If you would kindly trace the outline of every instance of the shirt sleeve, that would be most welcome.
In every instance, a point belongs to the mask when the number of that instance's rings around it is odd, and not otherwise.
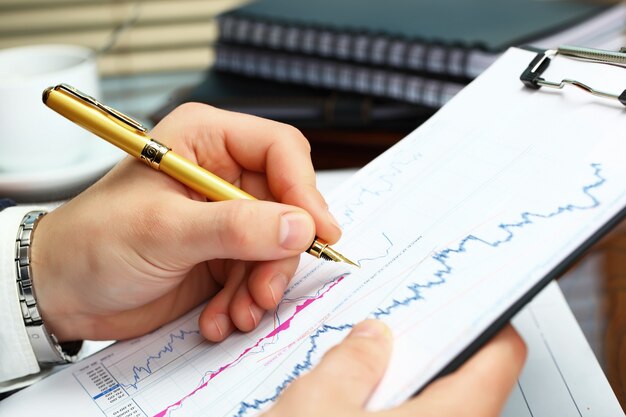
[[[22,315],[18,296],[16,267],[15,262],[15,245],[18,229],[24,215],[30,211],[40,209],[39,207],[27,206],[19,206],[17,207],[8,207],[0,212],[0,323],[3,323],[0,327],[0,391],[11,389],[15,384],[22,385],[25,376],[40,373],[40,368],[31,346]],[[22,383],[18,382],[21,377]],[[15,383],[10,382],[15,379]]]

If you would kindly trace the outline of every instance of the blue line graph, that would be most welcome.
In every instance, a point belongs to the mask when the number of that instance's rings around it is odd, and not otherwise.
[[[354,222],[357,209],[365,204],[367,197],[379,197],[394,190],[394,183],[392,179],[402,174],[407,166],[420,159],[423,155],[419,154],[411,154],[408,160],[396,160],[389,165],[389,170],[386,174],[381,175],[376,178],[376,185],[372,184],[367,188],[362,187],[357,197],[350,203],[346,205],[342,213],[346,220],[341,223],[342,228]]]
[[[356,262],[360,268],[362,266],[364,262],[368,262],[373,261],[387,257],[393,246],[393,243],[386,233],[383,232],[382,235],[385,240],[387,244],[387,247],[384,254],[373,257],[367,258],[362,258],[357,260]]]
[[[344,273],[333,278],[324,284],[312,295],[308,295],[295,298],[283,298],[276,308],[274,312],[275,328],[280,326],[282,322],[279,315],[279,308],[285,304],[294,304],[302,301],[319,298],[321,294],[327,291],[327,288],[333,286],[340,279],[351,274],[349,273]],[[259,350],[247,352],[246,357],[241,357],[239,361],[232,364],[234,365],[248,357],[264,353],[267,347],[276,344],[280,339],[280,332],[274,336],[274,339],[258,346]],[[205,372],[202,378],[198,384],[198,386],[206,382],[206,378],[216,371],[210,370]]]
[[[321,336],[330,332],[344,332],[352,328],[352,324],[347,323],[337,326],[333,326],[325,324],[318,328],[309,338],[311,346],[306,353],[304,360],[294,366],[292,370],[276,388],[273,394],[263,399],[256,399],[251,402],[242,402],[239,409],[234,416],[241,417],[251,410],[258,410],[266,403],[275,401],[282,392],[287,386],[301,375],[312,367],[312,356],[316,351],[318,346],[317,341]]]
[[[590,164],[593,169],[594,182],[582,187],[582,193],[587,201],[579,204],[566,204],[546,213],[521,212],[517,221],[497,224],[496,228],[501,231],[502,237],[492,240],[488,240],[474,234],[469,234],[461,239],[458,243],[434,253],[430,257],[438,266],[432,275],[434,279],[424,284],[414,283],[405,286],[411,292],[403,299],[393,299],[389,305],[379,308],[371,313],[374,319],[390,315],[394,309],[406,306],[424,298],[421,294],[424,290],[445,284],[447,276],[453,273],[453,261],[457,256],[470,252],[474,246],[497,248],[513,240],[520,230],[543,220],[551,219],[564,213],[594,209],[600,205],[600,200],[592,193],[605,183],[606,179],[601,174],[602,168],[601,164]],[[352,329],[352,322],[338,325],[323,324],[308,336],[309,347],[301,361],[296,364],[268,397],[241,402],[235,416],[242,417],[249,411],[259,409],[265,404],[275,401],[280,394],[289,384],[312,366],[312,358],[318,349],[320,340],[331,335],[337,336]],[[180,330],[169,335],[165,344],[155,353],[148,356],[142,364],[132,366],[132,382],[120,385],[126,388],[131,387],[137,390],[140,382],[161,368],[155,368],[156,362],[174,351],[176,343],[183,342],[189,335],[199,335],[199,330]],[[384,254],[357,260],[358,264],[384,258],[388,256],[394,244],[386,234],[381,233],[388,245]],[[295,303],[315,296],[308,295],[285,299],[280,303]],[[266,350],[266,345],[275,344],[279,339],[275,339],[261,346],[259,351],[249,353],[253,355],[261,353]],[[318,289],[317,294],[321,292],[338,278],[335,278]],[[275,314],[275,318],[280,325],[279,306]],[[402,171],[396,167],[391,175],[396,175]],[[202,378],[200,384],[204,382],[209,370]],[[378,195],[383,193],[379,190]]]
[[[131,376],[132,382],[124,384],[119,384],[103,393],[100,393],[92,399],[98,399],[119,386],[126,388],[132,387],[137,391],[139,383],[149,376],[156,372],[154,368],[155,361],[162,359],[165,355],[174,351],[175,343],[183,341],[190,335],[199,335],[199,330],[179,330],[181,331],[170,333],[167,337],[167,342],[155,353],[142,360],[142,365],[132,365]],[[284,298],[276,309],[274,315],[276,326],[280,326],[281,322],[279,311],[281,306],[298,303],[306,300],[319,298],[322,293],[327,292],[328,287],[332,287],[339,280],[351,274],[349,273],[344,273],[323,284],[313,295],[309,294],[297,297],[289,298]],[[387,257],[394,243],[391,240],[385,233],[381,233],[387,246],[384,252],[372,257],[364,258],[358,260],[359,266],[363,263]],[[275,344],[280,340],[279,334],[277,334],[274,339],[266,343],[259,345],[259,350],[247,352],[246,357],[257,355],[266,351],[267,346]],[[209,370],[204,373],[197,386],[204,384],[207,380],[215,371]],[[177,409],[181,408],[182,404],[175,408]],[[238,363],[233,361],[232,366]]]
[[[340,279],[347,277],[351,273],[344,273],[333,278],[322,285],[313,295],[309,294],[297,297],[289,298],[286,297],[281,300],[274,313],[275,327],[280,327],[281,321],[279,311],[281,307],[287,304],[293,304],[308,300],[319,298],[322,293],[327,292],[329,287],[333,287]],[[357,262],[360,266],[364,262],[368,262],[387,257],[393,245],[391,239],[383,232],[382,236],[386,242],[387,246],[383,253],[373,257],[359,259]],[[258,346],[258,350],[247,352],[246,357],[254,356],[265,352],[268,346],[276,344],[280,339],[280,332],[272,340]],[[205,372],[197,386],[202,386],[215,371],[210,370]],[[170,413],[173,413],[184,406],[181,404],[174,408],[170,409]],[[233,366],[245,359],[242,356],[239,360],[232,363]],[[345,328],[351,328],[353,325],[349,325]],[[326,326],[327,330],[333,326]]]
[[[174,345],[176,341],[183,341],[190,335],[198,335],[200,334],[199,330],[184,330],[182,329],[177,332],[172,333],[168,336],[168,340],[160,350],[154,354],[149,355],[145,360],[145,364],[139,365],[134,365],[132,368],[132,376],[133,382],[126,384],[119,384],[125,388],[131,387],[136,390],[140,381],[153,374],[153,361],[159,360],[165,355],[174,351]],[[145,376],[141,377],[143,373]]]
[[[474,243],[496,248],[513,240],[519,230],[534,224],[539,220],[546,220],[569,212],[590,210],[600,206],[600,200],[591,193],[608,181],[601,175],[602,165],[597,163],[591,164],[595,181],[582,187],[583,194],[589,201],[587,205],[568,204],[560,206],[548,213],[534,213],[526,211],[520,214],[520,220],[512,223],[502,223],[497,226],[504,234],[502,238],[491,241],[484,239],[472,234],[465,236],[455,247],[444,249],[433,254],[431,258],[440,266],[433,275],[437,279],[424,284],[413,283],[405,287],[410,290],[411,294],[403,299],[393,299],[390,305],[378,309],[371,314],[375,318],[390,315],[394,309],[408,306],[414,302],[422,299],[422,291],[445,283],[445,277],[453,272],[451,261],[454,256],[463,254],[468,252]],[[318,341],[322,336],[345,332],[352,328],[353,324],[345,323],[335,326],[324,324],[309,336],[310,345],[302,360],[294,366],[281,383],[277,385],[272,394],[266,397],[241,402],[234,416],[242,417],[250,411],[259,409],[267,403],[274,402],[286,387],[294,380],[312,367],[312,357],[318,348]]]
[[[470,244],[475,243],[495,248],[511,241],[515,235],[514,230],[523,228],[533,224],[533,219],[543,220],[552,218],[567,212],[588,210],[600,206],[600,201],[590,191],[597,188],[605,183],[606,179],[601,176],[601,164],[590,164],[594,171],[594,176],[598,179],[593,183],[582,187],[583,194],[589,199],[589,204],[585,205],[568,204],[564,206],[560,206],[553,211],[546,214],[526,212],[520,214],[520,221],[513,223],[501,223],[496,227],[504,232],[504,237],[493,241],[486,240],[472,234],[463,238],[455,248],[447,248],[437,252],[432,256],[433,260],[440,264],[440,268],[433,275],[437,280],[423,284],[413,283],[407,287],[413,294],[402,300],[393,300],[392,304],[384,308],[380,308],[372,315],[376,318],[389,315],[393,309],[406,305],[421,298],[421,290],[430,288],[445,283],[445,276],[451,274],[453,269],[450,263],[452,256],[467,253]]]

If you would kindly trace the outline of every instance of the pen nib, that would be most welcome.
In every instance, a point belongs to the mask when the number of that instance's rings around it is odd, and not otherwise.
[[[347,263],[356,267],[360,269],[360,266],[346,257],[341,254],[329,246],[327,246],[322,252],[320,258],[330,261]]]
[[[308,250],[307,252],[315,257],[323,259],[329,261],[346,263],[354,266],[360,268],[360,265],[352,261],[335,250],[326,244],[321,242],[317,239],[316,239]]]

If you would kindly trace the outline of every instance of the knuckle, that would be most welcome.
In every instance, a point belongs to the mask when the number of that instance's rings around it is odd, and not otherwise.
[[[296,146],[301,149],[308,153],[312,152],[311,151],[311,146],[309,142],[299,129],[293,126],[286,124],[282,124],[283,131],[281,137],[284,137],[284,140],[289,143]]]
[[[187,114],[193,114],[204,111],[212,107],[208,105],[200,103],[194,102],[187,102],[177,106],[172,112],[172,114],[176,114],[180,113]]]

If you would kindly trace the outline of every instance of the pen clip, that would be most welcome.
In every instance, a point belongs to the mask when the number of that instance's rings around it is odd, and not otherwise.
[[[93,97],[86,94],[68,84],[63,83],[56,86],[55,88],[63,90],[79,99],[88,103],[127,125],[134,129],[138,130],[142,132],[147,132],[147,129],[142,124],[128,116],[112,108],[101,103]]]

